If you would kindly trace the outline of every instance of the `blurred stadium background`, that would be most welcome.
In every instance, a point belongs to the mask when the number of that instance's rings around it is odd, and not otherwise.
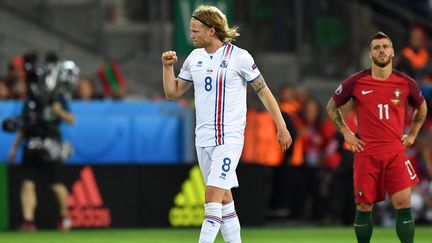
[[[203,214],[204,188],[195,159],[193,95],[190,91],[178,102],[166,102],[163,97],[160,54],[165,50],[176,50],[180,58],[176,73],[192,47],[189,40],[188,23],[194,7],[204,3],[215,4],[227,14],[230,24],[239,26],[241,35],[235,43],[250,52],[285,112],[302,120],[306,111],[301,105],[316,99],[320,112],[339,82],[357,70],[368,67],[368,39],[380,29],[392,38],[397,55],[393,63],[398,64],[402,48],[409,46],[410,34],[415,27],[421,29],[423,46],[429,51],[428,36],[432,30],[432,1],[424,0],[202,0],[0,0],[0,115],[0,120],[19,114],[25,91],[22,56],[28,53],[37,53],[42,57],[48,53],[55,53],[63,60],[73,60],[80,69],[80,80],[71,91],[71,109],[77,118],[77,125],[63,128],[64,137],[74,145],[74,154],[62,167],[62,175],[70,193],[68,202],[73,225],[77,232],[64,237],[72,242],[94,232],[87,229],[105,229],[95,233],[92,242],[115,242],[100,236],[132,232],[131,241],[162,242],[172,236],[175,242],[189,242],[196,239]],[[290,237],[296,238],[292,242],[324,242],[335,237],[335,232],[349,232],[337,242],[354,242],[354,233],[345,227],[351,225],[354,214],[351,174],[351,155],[343,149],[340,138],[322,113],[317,119],[322,145],[301,151],[303,160],[313,153],[318,159],[314,165],[295,162],[291,154],[281,154],[275,144],[274,131],[250,91],[249,113],[244,155],[238,169],[241,187],[235,190],[238,211],[248,242],[289,242]],[[7,155],[15,134],[0,131],[0,242],[20,242],[21,235],[14,232],[21,221],[19,201],[20,167],[7,164]],[[432,215],[432,164],[430,143],[432,126],[429,117],[417,144],[407,151],[417,165],[416,170],[423,180],[412,195],[418,226],[418,242],[430,242]],[[53,232],[56,214],[54,199],[48,188],[40,187],[36,222],[44,239],[61,235]],[[388,201],[377,205],[374,219],[382,242],[395,242],[393,231],[394,217]],[[422,77],[416,79],[426,92],[430,86],[430,79]],[[432,77],[432,62],[428,61],[425,75]],[[302,234],[308,241],[301,238],[293,227],[309,230]],[[21,242],[39,242],[37,237],[30,236]],[[298,126],[298,131],[312,128]],[[160,235],[158,241],[150,235]]]

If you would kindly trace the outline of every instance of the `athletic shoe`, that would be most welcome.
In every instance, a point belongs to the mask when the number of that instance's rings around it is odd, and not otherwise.
[[[24,232],[33,232],[37,231],[37,228],[33,221],[25,221],[19,226],[18,230]]]
[[[61,231],[67,232],[71,230],[72,225],[72,221],[67,217],[62,217],[64,218],[59,218],[57,221],[57,228]]]

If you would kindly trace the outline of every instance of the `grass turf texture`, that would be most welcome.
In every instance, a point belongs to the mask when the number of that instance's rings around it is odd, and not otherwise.
[[[54,231],[40,231],[32,233],[27,233],[12,231],[0,232],[0,243],[6,243],[76,243],[121,243],[125,242],[132,243],[162,243],[170,242],[183,243],[198,242],[199,229],[103,229],[101,230],[75,230],[69,233],[65,233]],[[242,230],[243,243],[284,243],[288,242],[297,243],[314,243],[318,242],[323,243],[356,243],[354,232],[352,228],[348,227],[344,228],[255,228],[246,228]],[[399,242],[394,228],[383,228],[375,227],[372,239],[372,242],[387,243]],[[428,243],[432,242],[432,226],[416,227],[415,243]],[[220,243],[224,242],[219,234],[216,243]]]

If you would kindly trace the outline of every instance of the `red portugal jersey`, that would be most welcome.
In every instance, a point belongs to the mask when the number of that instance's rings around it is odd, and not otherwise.
[[[357,134],[366,144],[362,153],[380,153],[402,151],[405,149],[401,141],[403,133],[406,103],[417,108],[423,103],[424,99],[416,82],[406,75],[395,70],[387,80],[377,80],[372,77],[370,68],[359,72],[349,77],[341,83],[332,96],[338,108],[344,104],[352,97],[356,105],[358,124]]]

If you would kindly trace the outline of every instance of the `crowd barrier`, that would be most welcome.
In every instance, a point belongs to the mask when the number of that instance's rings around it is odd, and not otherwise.
[[[76,115],[76,122],[74,126],[63,125],[62,128],[64,140],[69,141],[74,146],[74,153],[66,162],[66,164],[88,164],[135,163],[144,164],[148,163],[171,164],[190,162],[194,159],[193,132],[193,114],[191,108],[180,106],[177,102],[161,101],[156,102],[148,101],[107,101],[74,101],[70,103],[71,111]],[[5,101],[0,103],[0,120],[21,114],[22,109],[22,103],[17,101]],[[7,161],[8,150],[13,142],[15,134],[0,130],[0,161]],[[18,162],[22,158],[19,152]]]

